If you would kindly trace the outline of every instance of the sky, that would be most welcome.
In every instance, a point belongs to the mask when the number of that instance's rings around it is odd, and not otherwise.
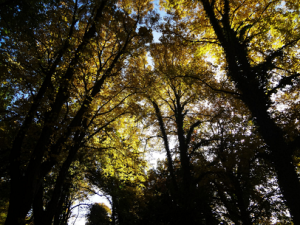
[[[85,210],[85,207],[77,207],[71,212],[76,216],[70,219],[68,224],[71,225],[85,225],[86,221],[84,216],[87,212],[87,210]],[[83,204],[101,203],[103,203],[110,207],[110,204],[106,197],[101,197],[95,194],[96,195],[91,196],[87,201],[81,202],[76,202],[75,205],[80,203]],[[103,194],[100,191],[99,190],[99,195]]]

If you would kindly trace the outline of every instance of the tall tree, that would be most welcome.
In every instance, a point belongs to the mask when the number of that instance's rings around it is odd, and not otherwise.
[[[144,80],[148,86],[144,95],[148,102],[145,106],[148,114],[148,124],[153,124],[155,127],[156,136],[162,139],[162,148],[166,152],[167,158],[168,171],[170,175],[168,178],[168,185],[170,189],[170,194],[174,205],[180,213],[176,218],[183,223],[199,223],[202,219],[211,224],[215,224],[217,220],[214,216],[207,200],[211,193],[207,192],[206,200],[195,196],[200,195],[202,189],[202,194],[205,190],[198,187],[199,175],[195,173],[191,159],[192,155],[202,147],[210,143],[210,136],[200,131],[202,127],[209,123],[220,114],[219,107],[214,107],[210,104],[214,102],[217,104],[217,95],[214,95],[208,84],[215,84],[216,89],[219,86],[213,78],[213,75],[209,69],[209,63],[207,63],[200,57],[190,58],[193,48],[178,46],[176,43],[176,37],[172,39],[167,36],[163,36],[160,44],[153,44],[151,47],[151,52],[155,65],[155,69],[148,74],[149,78]],[[179,168],[175,170],[175,164],[179,164]],[[199,78],[196,82],[192,77]],[[172,148],[172,142],[176,144]]]
[[[123,91],[126,87],[122,72],[126,67],[128,58],[139,55],[147,42],[151,40],[150,31],[140,23],[152,6],[148,1],[139,2],[135,1],[77,1],[62,1],[55,5],[45,5],[46,20],[42,20],[35,29],[21,33],[8,33],[6,39],[1,45],[1,62],[5,68],[3,75],[11,84],[16,94],[16,100],[11,107],[11,112],[17,115],[14,120],[17,125],[14,130],[15,134],[11,142],[4,146],[10,153],[10,195],[8,215],[5,224],[24,224],[26,216],[35,200],[38,204],[33,208],[42,214],[35,214],[35,224],[51,224],[62,195],[63,186],[70,166],[86,143],[124,113],[120,108],[127,96]],[[55,176],[50,199],[45,206],[43,202],[43,197],[49,188],[44,186],[44,179],[50,174]]]
[[[209,178],[216,189],[217,197],[215,203],[216,207],[225,207],[226,209],[222,216],[231,220],[236,224],[254,224],[260,222],[266,224],[271,223],[272,214],[279,219],[281,213],[283,215],[286,208],[280,196],[280,193],[275,181],[276,176],[269,160],[264,160],[259,156],[266,153],[267,149],[263,141],[259,135],[254,124],[249,122],[250,116],[248,110],[237,109],[234,104],[228,105],[226,109],[216,123],[210,126],[211,131],[214,135],[213,151],[216,155],[214,160],[218,166],[214,166],[209,169],[210,173]]]
[[[211,54],[217,59],[219,63],[223,63],[223,68],[240,93],[240,98],[247,106],[252,114],[253,121],[258,125],[258,129],[270,151],[270,156],[276,171],[280,188],[292,215],[294,223],[300,223],[299,209],[300,203],[300,186],[293,159],[298,148],[300,139],[297,123],[297,114],[291,117],[294,125],[289,131],[285,127],[286,122],[283,116],[281,120],[278,115],[284,115],[278,107],[280,91],[290,99],[299,94],[299,59],[297,52],[300,35],[298,31],[299,21],[299,1],[292,1],[237,1],[223,0],[217,1],[201,0],[199,1],[183,1],[179,3],[174,1],[167,1],[163,3],[166,7],[174,9],[174,15],[176,19],[181,20],[174,29],[170,28],[167,32],[181,36],[185,42],[196,43],[202,43],[197,54],[201,54],[210,49],[215,49]],[[299,106],[295,99],[284,104],[289,111]]]

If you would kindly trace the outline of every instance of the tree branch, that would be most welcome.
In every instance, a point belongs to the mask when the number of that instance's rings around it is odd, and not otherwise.
[[[282,78],[277,86],[272,89],[268,92],[267,91],[267,95],[269,98],[271,94],[272,96],[272,94],[277,92],[278,90],[279,89],[285,87],[287,85],[292,85],[292,80],[300,76],[300,74],[298,73],[292,75],[291,76]]]

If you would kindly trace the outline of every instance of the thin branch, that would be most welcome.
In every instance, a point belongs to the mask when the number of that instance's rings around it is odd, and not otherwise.
[[[272,89],[268,92],[267,91],[267,95],[268,97],[274,93],[275,93],[279,90],[278,89],[285,87],[287,85],[292,85],[292,80],[300,76],[300,74],[298,73],[292,75],[291,76],[282,78],[277,86]]]
[[[242,94],[235,92],[225,90],[219,89],[213,87],[203,80],[195,76],[190,75],[187,75],[183,76],[175,76],[178,77],[187,77],[200,81],[214,91],[218,92],[222,92],[227,94],[238,95],[236,96],[241,96]]]
[[[83,203],[78,204],[76,205],[71,208],[70,207],[70,211],[77,207],[84,206],[89,206],[92,204]]]

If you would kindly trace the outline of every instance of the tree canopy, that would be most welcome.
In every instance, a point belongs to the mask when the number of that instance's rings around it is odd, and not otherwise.
[[[0,106],[1,135],[0,160],[0,221],[7,225],[26,224],[67,225],[75,203],[86,200],[89,195],[99,191],[109,199],[111,207],[101,204],[90,205],[86,224],[258,224],[300,224],[299,148],[300,144],[299,123],[300,99],[299,42],[300,2],[284,0],[265,1],[245,0],[160,0],[160,8],[168,13],[161,19],[151,0],[63,0],[19,1],[0,1],[0,65],[1,69]],[[154,168],[149,166],[147,155],[158,153],[166,155]],[[158,42],[153,42],[153,31],[162,34]]]

